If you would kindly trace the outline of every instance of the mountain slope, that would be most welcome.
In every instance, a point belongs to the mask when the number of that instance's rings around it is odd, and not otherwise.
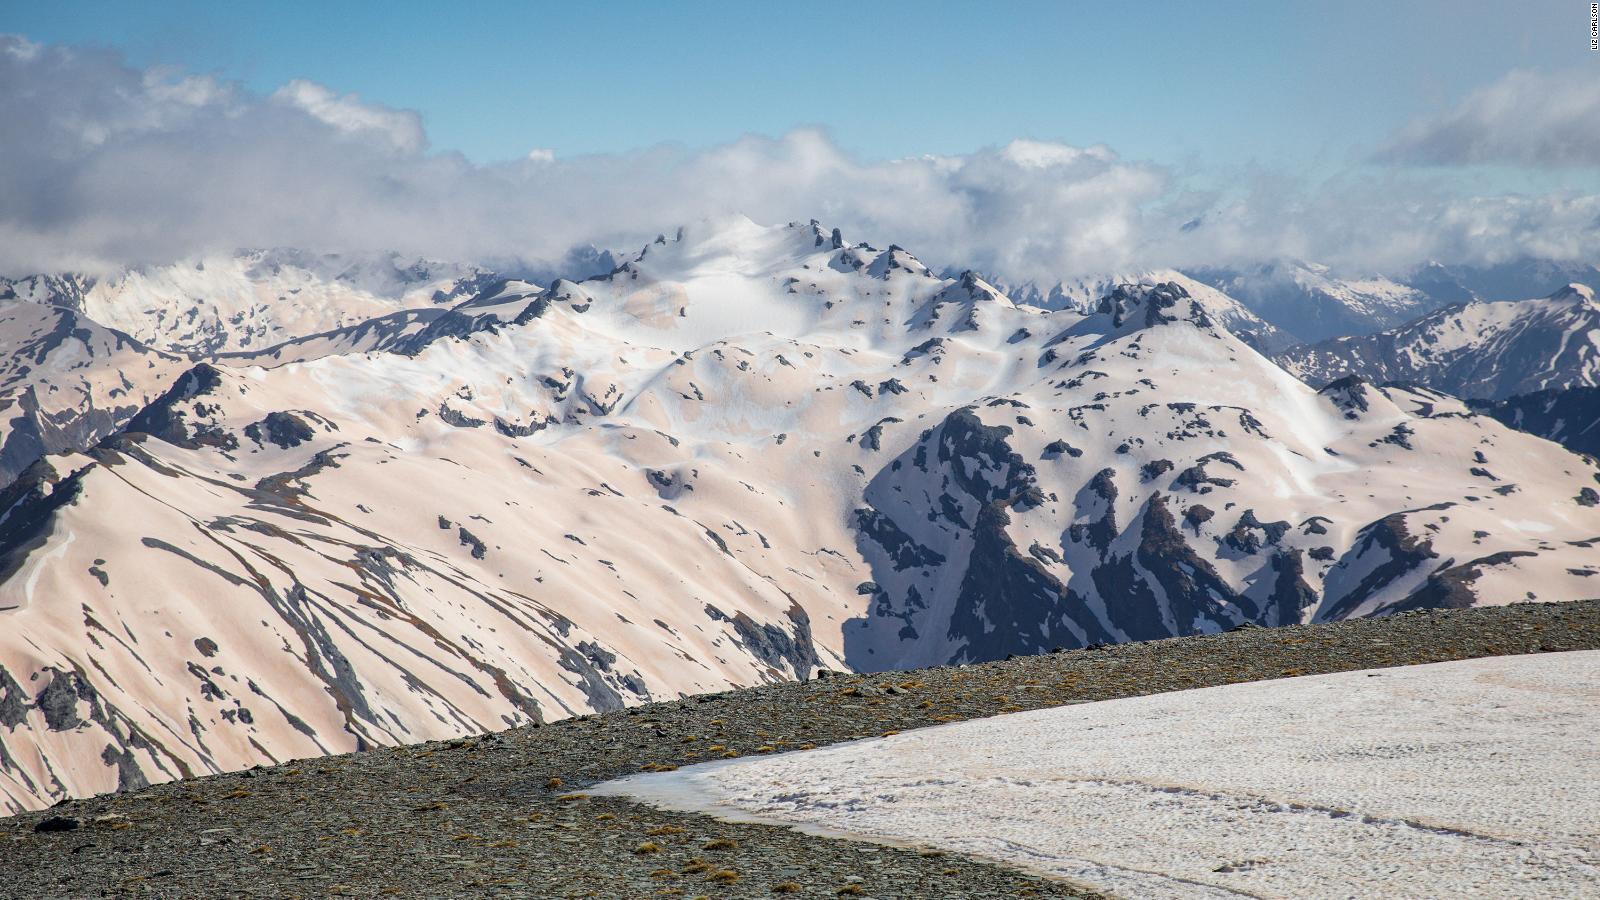
[[[0,281],[0,298],[13,297],[65,307],[164,351],[193,355],[261,350],[284,341],[355,325],[365,320],[404,309],[446,305],[471,297],[497,276],[476,267],[406,259],[391,254],[359,259],[291,250],[252,251],[172,265],[133,269],[102,280],[71,275],[39,276]]]
[[[1293,348],[1275,357],[1287,369],[1313,384],[1323,383],[1353,372],[1371,380],[1418,383],[1459,396],[1494,400],[1535,391],[1600,384],[1600,307],[1591,288],[1575,283],[1541,300],[1466,303],[1441,309],[1390,331]]]
[[[1085,315],[1020,306],[973,272],[941,279],[903,248],[873,249],[813,223],[768,229],[734,219],[663,237],[602,278],[537,287],[509,283],[360,352],[258,368],[193,367],[117,434],[83,453],[46,458],[0,495],[0,791],[14,804],[359,747],[447,736],[843,667],[869,670],[1266,624],[1369,615],[1409,608],[1590,596],[1600,511],[1579,501],[1596,482],[1593,464],[1433,394],[1347,382],[1317,394],[1256,353],[1179,285],[1121,286]]]
[[[0,301],[0,488],[44,454],[80,449],[111,433],[159,393],[165,383],[182,371],[186,364],[180,357],[151,349],[124,334],[101,326],[70,309],[19,300]]]

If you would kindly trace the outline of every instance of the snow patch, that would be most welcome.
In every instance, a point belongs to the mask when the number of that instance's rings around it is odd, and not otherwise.
[[[1592,736],[1600,731],[1600,651],[1486,659],[1258,682],[1042,710],[948,725],[807,752],[707,765],[607,782],[593,792],[638,797],[659,805],[794,825],[873,841],[930,846],[987,857],[1124,895],[1144,897],[1592,896],[1600,873],[1600,763]]]

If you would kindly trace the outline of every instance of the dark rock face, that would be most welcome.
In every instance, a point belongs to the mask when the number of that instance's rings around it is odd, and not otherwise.
[[[29,706],[29,700],[23,688],[4,667],[0,667],[0,726],[10,729],[15,727],[25,720]]]
[[[89,688],[84,684],[74,674],[53,669],[49,682],[40,691],[35,701],[35,707],[44,715],[48,729],[55,731],[66,731],[77,727],[82,721],[78,714],[77,707],[80,690]]]
[[[621,694],[606,680],[604,672],[585,655],[570,647],[562,649],[559,665],[578,677],[578,686],[584,693],[591,707],[598,712],[605,712],[622,708],[625,704]]]
[[[1409,532],[1407,528],[1405,513],[1395,513],[1371,523],[1358,533],[1355,545],[1336,569],[1371,558],[1378,561],[1355,584],[1348,587],[1338,596],[1325,598],[1325,605],[1319,610],[1318,618],[1325,621],[1347,617],[1365,601],[1400,576],[1431,559],[1437,558],[1430,541]],[[1451,504],[1443,504],[1440,508],[1446,508]]]
[[[1141,467],[1141,480],[1146,482],[1156,480],[1166,473],[1173,470],[1174,464],[1169,460],[1162,459],[1152,461]]]
[[[813,642],[809,617],[798,604],[793,604],[787,612],[792,627],[787,631],[773,623],[757,623],[746,614],[740,613],[732,618],[731,623],[745,649],[772,668],[781,672],[786,666],[795,677],[804,678],[821,663]]]
[[[472,557],[480,560],[485,558],[487,549],[486,544],[480,539],[463,527],[458,527],[458,537],[461,545],[469,547]]]
[[[1291,525],[1285,521],[1263,523],[1258,520],[1253,509],[1244,510],[1235,526],[1223,540],[1226,545],[1240,554],[1253,554],[1259,552],[1266,545],[1276,544],[1290,529]]]
[[[1236,483],[1236,479],[1219,476],[1208,471],[1208,463],[1223,463],[1243,472],[1243,466],[1227,452],[1217,452],[1200,458],[1191,466],[1178,474],[1174,484],[1201,494],[1209,493],[1212,487],[1229,487]]]
[[[117,790],[121,792],[139,790],[151,786],[148,778],[139,764],[133,749],[129,747],[119,747],[114,744],[107,744],[100,757],[105,764],[116,768],[118,777]],[[241,710],[241,718],[246,723],[250,722],[248,710]]]
[[[1010,520],[1003,502],[994,501],[981,508],[973,534],[973,546],[948,631],[948,638],[965,643],[952,662],[984,661],[1040,652],[1041,648],[1110,642],[1111,638],[1080,597],[1055,578],[1036,558],[1020,553],[1004,530]]]
[[[31,465],[16,481],[0,491],[0,580],[12,576],[31,552],[41,546],[48,537],[54,513],[57,509],[76,501],[81,491],[82,471],[62,477],[45,458]]]
[[[1202,504],[1192,504],[1185,512],[1184,518],[1185,524],[1191,528],[1195,534],[1199,533],[1200,526],[1214,518],[1215,512]]]
[[[76,830],[82,826],[82,821],[74,817],[52,816],[41,821],[35,826],[34,831],[41,833],[60,832]]]
[[[1119,494],[1115,481],[1115,470],[1106,468],[1099,471],[1088,483],[1075,501],[1076,508],[1080,510],[1100,509],[1099,515],[1088,523],[1075,524],[1069,529],[1068,536],[1073,543],[1085,542],[1102,554],[1108,550],[1112,541],[1120,532],[1116,515],[1116,504]]]
[[[193,367],[179,377],[165,393],[134,416],[122,430],[122,434],[147,434],[177,446],[192,449],[215,447],[228,452],[238,448],[238,441],[234,434],[203,420],[203,404],[182,407],[189,401],[217,390],[222,385],[222,374],[216,367],[203,363]]]
[[[886,417],[867,429],[860,438],[859,444],[862,448],[875,451],[880,449],[882,436],[886,425],[899,423],[904,420],[894,417]]]
[[[271,443],[282,449],[290,449],[314,438],[314,430],[302,419],[290,412],[271,412],[260,422],[249,425],[244,428],[245,435],[257,443]]]
[[[1304,563],[1300,551],[1291,549],[1274,553],[1271,565],[1276,575],[1268,608],[1265,612],[1266,623],[1275,626],[1298,624],[1302,621],[1304,611],[1313,608],[1319,600],[1318,594],[1304,581]],[[1327,555],[1319,557],[1315,549],[1310,554],[1313,559],[1330,559],[1332,555],[1330,548],[1318,548],[1330,550]]]
[[[1177,634],[1219,630],[1240,622],[1223,606],[1230,605],[1239,608],[1246,619],[1254,619],[1258,615],[1253,602],[1230,589],[1208,562],[1196,554],[1184,539],[1163,495],[1156,493],[1146,503],[1136,557],[1143,569],[1151,574],[1166,596],[1168,610],[1174,621]]]
[[[1008,440],[1013,431],[1007,426],[986,426],[971,408],[963,408],[950,414],[941,426],[937,460],[946,465],[952,479],[963,491],[972,497],[987,501],[1024,495],[1038,490],[1036,470],[1011,448]],[[948,465],[955,460],[974,460],[988,463],[968,469],[965,465]]]
[[[1073,458],[1078,458],[1083,455],[1081,450],[1073,447],[1064,440],[1058,439],[1048,444],[1044,449],[1044,459],[1055,459],[1064,455]]]
[[[856,526],[862,537],[874,541],[887,555],[896,569],[926,568],[943,564],[946,558],[936,551],[918,544],[886,515],[874,509],[864,507],[855,511]]]
[[[1504,551],[1475,559],[1463,564],[1443,567],[1431,574],[1423,586],[1402,601],[1387,610],[1390,614],[1421,609],[1464,609],[1473,605],[1476,597],[1469,585],[1484,574],[1486,569],[1510,563],[1516,558],[1536,556],[1532,551]]]
[[[1331,382],[1320,389],[1319,394],[1330,398],[1340,408],[1345,411],[1347,418],[1356,418],[1359,413],[1369,411],[1371,391],[1367,380],[1358,375],[1350,374]]]
[[[1513,396],[1498,401],[1468,400],[1469,406],[1478,412],[1489,415],[1510,427],[1552,440],[1575,452],[1600,457],[1600,386],[1578,386]]]
[[[489,423],[485,420],[471,417],[451,407],[446,403],[441,403],[437,412],[440,419],[451,426],[459,428],[479,428]]]
[[[884,663],[873,660],[872,634],[886,632],[900,640],[915,640],[932,629],[955,644],[973,640],[975,649],[954,651],[964,658],[985,658],[988,652],[1012,652],[1039,629],[1026,625],[984,628],[980,620],[997,621],[1012,612],[1028,621],[1053,619],[1045,632],[1068,634],[1063,617],[1034,601],[1059,595],[1060,587],[1033,556],[1021,554],[1004,532],[1008,509],[1028,509],[1047,500],[1037,485],[1037,471],[1010,445],[1011,427],[986,425],[973,407],[951,412],[940,425],[924,432],[915,445],[884,466],[867,493],[867,504],[853,513],[861,553],[873,563],[873,580],[863,583],[860,590],[871,599],[867,618],[847,627],[846,641],[866,668]],[[933,579],[956,577],[958,571],[964,579],[950,620],[928,622],[928,592],[938,590]],[[925,503],[906,503],[902,480],[927,494]]]

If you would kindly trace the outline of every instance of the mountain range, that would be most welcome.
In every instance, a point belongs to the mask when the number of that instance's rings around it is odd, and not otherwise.
[[[1046,284],[997,280],[1016,301],[1045,308],[1089,309],[1108,288],[1119,283],[1165,281],[1181,284],[1194,296],[1203,297],[1219,312],[1228,306],[1243,311],[1223,314],[1224,324],[1269,353],[1296,345],[1384,331],[1443,307],[1477,301],[1519,300],[1546,296],[1573,283],[1600,289],[1600,270],[1593,265],[1522,259],[1490,265],[1428,264],[1396,274],[1336,275],[1329,267],[1302,260],[1283,260],[1244,267],[1202,266],[1110,275],[1086,275]]]
[[[1461,397],[1497,400],[1524,393],[1596,384],[1600,374],[1600,305],[1590,287],[1573,283],[1540,300],[1457,303],[1389,330],[1292,348],[1276,357],[1285,368],[1312,383],[1325,382],[1354,372],[1375,380],[1420,383]]]
[[[77,795],[267,762],[482,731],[841,668],[866,671],[979,661],[1070,647],[1443,607],[1594,597],[1600,566],[1600,469],[1594,460],[1482,414],[1435,383],[1393,385],[1389,367],[1334,377],[1328,350],[1263,354],[1284,342],[1272,321],[1215,287],[1176,272],[1103,280],[1043,309],[973,271],[937,273],[903,247],[877,248],[814,222],[768,227],[737,218],[686,226],[590,277],[519,278],[468,266],[364,268],[330,281],[305,259],[210,261],[192,274],[258,290],[210,291],[188,321],[178,272],[109,281],[21,279],[3,305],[6,486],[0,499],[0,801],[17,810]],[[1520,341],[1580,322],[1553,311],[1593,301],[1574,292],[1513,310],[1518,340],[1478,341],[1466,352],[1508,354],[1477,382],[1528,384]],[[1428,316],[1477,322],[1473,303]],[[1591,368],[1561,383],[1593,385]]]

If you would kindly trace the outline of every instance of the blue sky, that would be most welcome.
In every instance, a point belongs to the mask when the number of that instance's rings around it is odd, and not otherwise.
[[[480,162],[518,157],[539,146],[563,155],[630,150],[668,141],[703,148],[752,132],[775,136],[802,125],[823,125],[843,149],[870,158],[965,152],[1023,137],[1081,145],[1107,143],[1125,157],[1196,166],[1257,164],[1331,170],[1361,156],[1407,119],[1450,103],[1512,68],[1577,68],[1600,77],[1587,45],[1587,3],[1103,3],[1036,2],[966,3],[422,3],[56,2],[13,2],[0,18],[0,28],[40,42],[115,46],[137,65],[168,64],[241,81],[264,94],[295,78],[309,79],[376,103],[420,111],[435,149],[455,149]]]
[[[1427,261],[1600,260],[1600,54],[1589,51],[1588,2],[1090,3],[1053,2],[681,3],[31,2],[0,1],[0,273],[112,269],[260,246],[403,253],[468,261],[554,263],[575,247],[626,248],[696,219],[742,214],[767,224],[818,217],[857,238],[917,248],[933,264],[977,268],[1020,281],[1157,267],[1313,259],[1352,274],[1401,272]]]

